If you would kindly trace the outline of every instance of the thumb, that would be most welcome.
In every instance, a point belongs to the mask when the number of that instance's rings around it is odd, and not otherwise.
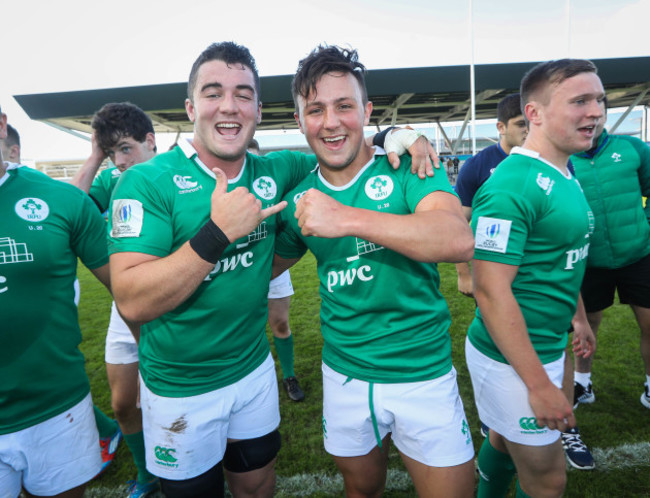
[[[214,191],[216,192],[225,194],[227,192],[228,184],[228,180],[226,174],[220,169],[215,167],[211,170],[215,173],[216,183]]]

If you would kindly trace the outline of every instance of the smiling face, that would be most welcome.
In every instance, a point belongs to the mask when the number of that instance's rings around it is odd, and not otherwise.
[[[597,132],[597,126],[603,117],[603,108],[602,104],[605,94],[600,78],[594,72],[582,72],[557,84],[550,84],[544,89],[540,91],[538,96],[526,105],[526,112],[531,125],[531,137],[534,128],[535,143],[542,145],[532,149],[540,151],[543,157],[557,165],[567,162],[562,157],[590,149]]]
[[[369,102],[364,103],[359,83],[351,73],[325,73],[317,83],[315,92],[311,92],[306,98],[298,97],[298,111],[295,116],[300,128],[317,157],[321,167],[334,171],[344,169],[352,165],[355,172],[367,163],[372,156],[372,148],[366,146],[362,127],[368,124],[373,105]]]
[[[241,64],[229,65],[220,60],[210,60],[199,67],[192,100],[186,99],[186,110],[189,118],[194,124],[194,137],[193,144],[201,160],[207,164],[213,162],[215,158],[229,162],[243,160],[247,147],[255,132],[257,124],[261,121],[261,103],[255,89],[255,80],[251,69]]]

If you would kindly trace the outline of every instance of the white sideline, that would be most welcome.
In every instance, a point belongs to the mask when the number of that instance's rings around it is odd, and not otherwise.
[[[650,461],[650,442],[641,442],[633,444],[624,444],[616,447],[603,449],[599,448],[592,449],[592,454],[596,462],[596,469],[590,472],[604,472],[627,468],[647,466]],[[277,477],[276,493],[287,496],[309,496],[318,492],[330,494],[334,496],[341,496],[343,492],[343,481],[340,475],[331,476],[313,473],[315,474],[300,474],[289,477]],[[409,489],[411,482],[410,477],[406,472],[389,468],[386,489],[396,491]],[[84,498],[124,498],[126,486],[116,488],[96,487],[86,490]],[[163,498],[162,493],[151,494],[149,498]],[[568,467],[570,472],[582,472],[578,470]],[[225,496],[231,496],[228,492]]]

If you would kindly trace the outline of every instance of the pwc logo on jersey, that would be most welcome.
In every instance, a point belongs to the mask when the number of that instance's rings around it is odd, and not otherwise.
[[[343,287],[352,285],[357,280],[363,282],[367,282],[374,279],[374,275],[372,275],[372,269],[370,265],[362,265],[357,268],[353,267],[338,271],[332,270],[327,273],[327,288],[329,293],[333,293],[336,287]]]
[[[368,197],[373,200],[382,200],[388,198],[393,191],[394,187],[392,179],[386,175],[379,175],[369,178],[365,185],[365,192]]]
[[[198,182],[193,180],[191,176],[174,175],[173,180],[177,187],[180,189],[178,193],[183,194],[195,192],[202,189],[202,186],[198,184]]]
[[[49,207],[46,202],[38,198],[32,197],[28,197],[19,200],[15,205],[15,211],[18,216],[24,220],[37,223],[45,220],[49,214]]]
[[[510,220],[479,216],[476,227],[475,242],[475,249],[479,249],[501,253],[506,253],[512,221]]]
[[[114,177],[119,177],[121,175],[121,171],[117,168],[113,170],[111,174]]]
[[[267,176],[263,176],[258,178],[253,181],[253,189],[256,194],[262,199],[266,200],[270,200],[277,196],[277,186],[273,178]]]
[[[112,222],[111,237],[118,238],[139,237],[142,229],[143,219],[143,207],[140,201],[133,199],[119,199],[113,201],[112,212]]]

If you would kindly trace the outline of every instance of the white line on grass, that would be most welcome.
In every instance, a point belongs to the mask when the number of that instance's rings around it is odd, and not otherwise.
[[[288,477],[277,476],[276,494],[280,496],[309,496],[318,492],[328,494],[332,496],[343,496],[343,481],[340,475],[331,476],[324,474],[312,473],[314,474],[301,474]],[[650,442],[645,442],[631,444],[625,444],[612,448],[594,448],[592,453],[596,462],[596,471],[605,472],[627,468],[648,466],[650,462]],[[411,485],[410,477],[406,472],[394,469],[390,469],[388,473],[386,489],[396,491],[409,489]],[[116,488],[96,487],[86,490],[85,498],[121,498],[125,495],[126,485]],[[163,498],[162,493],[155,493],[150,498]],[[571,472],[576,470],[570,467]]]

